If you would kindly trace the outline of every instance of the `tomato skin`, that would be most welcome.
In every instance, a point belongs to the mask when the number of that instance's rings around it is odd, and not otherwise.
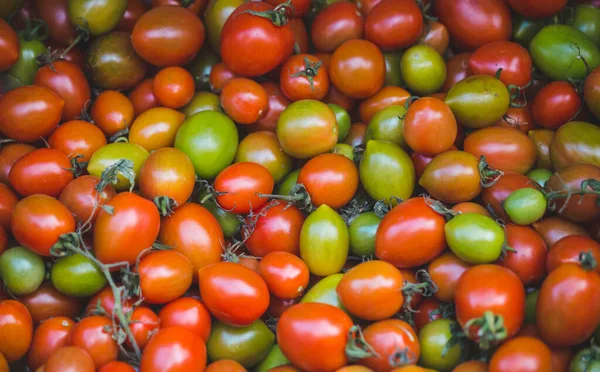
[[[117,195],[105,204],[114,207],[112,215],[103,210],[99,213],[94,226],[94,250],[97,258],[105,264],[125,261],[134,264],[139,254],[154,243],[158,235],[160,226],[160,217],[156,206],[150,201],[130,192],[124,192]]]
[[[19,39],[14,29],[4,20],[0,20],[0,67],[0,71],[4,71],[12,67],[16,63],[19,58],[20,45],[19,44]]]
[[[442,91],[445,92],[449,91],[456,83],[464,79],[469,76],[469,60],[472,54],[473,53],[461,53],[455,55],[449,59],[446,63],[446,79],[442,88]]]
[[[135,372],[135,369],[130,365],[125,362],[118,361],[114,361],[105,365],[97,371],[100,372]]]
[[[283,65],[280,74],[280,86],[282,91],[289,100],[294,101],[305,99],[314,99],[319,100],[323,99],[328,92],[329,88],[329,76],[326,67],[321,59],[313,55],[307,54],[298,54],[289,58]],[[319,66],[318,68],[312,66]]]
[[[257,209],[264,205],[269,199],[257,195],[258,193],[267,194],[272,193],[274,186],[273,176],[265,167],[259,164],[250,162],[241,162],[229,166],[219,173],[214,182],[214,187],[217,193],[225,193],[216,197],[217,202],[224,209],[236,214],[244,214]]]
[[[600,218],[600,206],[598,206],[598,196],[587,194],[589,195],[571,197],[567,202],[566,193],[564,190],[565,198],[557,198],[555,208],[559,215],[574,222],[591,222]],[[583,181],[587,179],[600,179],[600,168],[591,164],[581,163],[575,163],[566,166],[552,175],[548,180],[545,185],[548,189],[556,192],[564,189],[565,186],[575,190],[580,189]]]
[[[523,15],[527,17],[539,18],[543,18],[551,16],[559,11],[567,4],[567,0],[553,0],[549,1],[529,0],[522,1],[516,0],[508,0],[508,3],[512,9],[518,13]]]
[[[9,143],[0,147],[0,183],[7,185],[9,184],[9,176],[10,170],[14,164],[19,158],[28,153],[36,149],[36,148],[32,146],[27,144],[17,143]],[[0,225],[2,224],[2,220],[0,217]]]
[[[12,90],[3,95],[0,101],[0,131],[7,137],[17,141],[29,143],[37,141],[41,137],[47,137],[56,127],[60,120],[65,103],[65,101],[49,89],[45,87],[35,86],[25,86]]]
[[[452,372],[488,372],[488,367],[486,363],[479,361],[469,361],[461,364],[455,368]]]
[[[489,372],[505,372],[517,370],[525,372],[548,371],[552,370],[552,356],[549,348],[543,342],[536,338],[530,337],[518,337],[508,341],[499,347],[494,353],[490,361],[489,368]]]
[[[548,84],[541,88],[535,96],[531,106],[532,112],[532,116],[536,124],[547,129],[557,129],[562,125],[573,119],[579,111],[582,101],[574,86],[570,83],[565,81],[556,81]]]
[[[378,259],[389,262],[399,268],[410,268],[419,266],[431,261],[442,253],[446,246],[446,240],[444,234],[445,219],[439,214],[433,211],[422,197],[415,197],[401,203],[384,216],[378,227],[375,243],[375,253]]]
[[[134,107],[131,101],[124,95],[118,91],[110,90],[104,90],[95,100],[90,112],[91,117],[96,125],[103,131],[106,136],[112,136],[119,132],[129,128],[132,124],[134,117]]]
[[[359,112],[362,122],[366,123],[370,123],[373,118],[380,112],[386,108],[392,106],[404,106],[406,100],[410,97],[410,93],[403,88],[395,86],[383,86],[378,92],[362,101],[359,107]]]
[[[394,368],[389,360],[393,360],[394,353],[399,350],[406,350],[411,364],[414,363],[419,359],[420,353],[420,348],[418,338],[411,325],[401,320],[395,319],[387,319],[369,325],[363,332],[364,337],[368,344],[378,353],[377,357],[364,358],[359,360],[359,364],[366,366],[376,371],[388,371]]]
[[[490,205],[493,209],[496,215],[506,221],[510,219],[502,206],[502,204],[507,197],[514,191],[527,187],[534,188],[532,181],[527,177],[519,173],[507,171],[498,180],[495,184],[482,190],[481,197],[484,205]]]
[[[73,346],[64,346],[57,349],[48,359],[45,365],[42,366],[44,372],[58,372],[68,370],[75,370],[83,372],[92,372],[96,370],[94,361],[91,355],[84,348]]]
[[[153,78],[146,78],[141,82],[132,90],[129,93],[128,98],[132,104],[134,108],[134,112],[135,116],[137,116],[153,107],[157,107],[158,103],[153,93]]]
[[[499,265],[509,268],[518,275],[524,285],[534,284],[540,282],[544,277],[546,273],[546,262],[547,248],[545,243],[541,237],[532,228],[525,226],[520,226],[513,224],[508,224],[504,227],[506,235],[506,244],[517,251],[516,252],[508,251],[503,259],[498,262]]]
[[[149,339],[159,327],[159,318],[152,310],[146,307],[141,306],[136,308],[135,308],[131,314],[131,322],[130,328],[136,342],[141,351],[143,350]],[[131,349],[130,339],[126,339],[126,345]]]
[[[145,301],[151,304],[162,304],[170,302],[182,296],[190,287],[192,283],[193,273],[193,269],[192,265],[186,257],[180,253],[173,251],[157,251],[149,254],[141,258],[138,265],[138,270],[140,277],[140,285]]]
[[[600,158],[598,150],[600,142],[600,128],[590,123],[578,121],[573,121],[559,127],[550,145],[550,159],[555,170],[559,170],[570,164],[581,162],[588,163],[600,167]]]
[[[22,358],[30,347],[33,334],[33,325],[31,315],[25,306],[20,302],[13,300],[4,300],[0,302],[0,354],[4,356],[8,362],[13,362]]]
[[[376,45],[366,40],[353,39],[345,42],[336,49],[332,55],[329,70],[331,82],[340,92],[352,98],[365,98],[374,94],[383,86],[385,78],[385,61],[381,52]]]
[[[93,223],[95,221],[100,210],[99,208],[95,208],[96,204],[103,205],[117,194],[112,185],[107,185],[101,193],[97,193],[96,186],[100,183],[100,179],[94,176],[86,175],[74,179],[66,185],[60,195],[59,199],[71,212],[77,221],[84,222],[89,220]]]
[[[153,94],[161,106],[176,109],[183,107],[192,99],[195,91],[195,84],[192,75],[186,70],[177,66],[171,66],[160,70],[155,76],[153,80]]]
[[[68,342],[68,336],[75,323],[69,318],[61,316],[49,319],[43,322],[35,329],[27,360],[27,364],[30,369],[35,370],[39,367],[45,364],[49,357],[60,347],[67,346]]]
[[[24,155],[14,163],[9,174],[9,180],[12,187],[20,194],[24,196],[36,194],[41,194],[58,197],[63,189],[73,178],[73,173],[67,169],[72,168],[68,158],[61,152],[55,149],[41,148]]]
[[[413,103],[409,108],[404,119],[403,132],[406,143],[415,151],[421,154],[430,155],[436,155],[451,149],[456,138],[457,130],[457,124],[454,115],[448,105],[444,102],[435,98],[424,97]]]
[[[506,113],[495,125],[497,126],[510,127],[521,131],[527,135],[530,131],[538,127],[537,126],[533,119],[530,105],[523,107],[509,107]],[[529,137],[533,140],[533,138]]]
[[[352,326],[352,319],[341,310],[331,305],[316,303],[302,303],[292,307],[283,313],[277,325],[277,343],[286,357],[296,366],[304,370],[334,370],[347,364],[348,360],[345,351],[345,347],[349,331]],[[314,324],[322,325],[316,328]],[[304,340],[301,344],[298,340]]]
[[[209,359],[214,360],[220,360],[229,359],[237,362],[248,369],[258,364],[266,357],[273,345],[275,336],[263,321],[258,320],[246,327],[238,327],[230,326],[220,322],[215,322],[211,335],[207,343],[207,348]]]
[[[383,0],[373,7],[365,19],[365,38],[374,43],[381,49],[386,51],[406,48],[416,43],[419,39],[423,31],[423,18],[420,9],[414,1],[408,0]]]
[[[446,252],[433,260],[428,266],[427,270],[430,275],[432,281],[438,285],[438,291],[434,293],[435,297],[444,302],[452,302],[454,299],[456,286],[461,276],[471,265],[463,261],[451,252]]]
[[[252,162],[257,163],[267,168],[273,177],[275,182],[279,182],[292,170],[292,159],[282,150],[276,135],[272,131],[260,130],[262,131],[253,132],[249,134],[239,143],[236,155],[235,162]]]
[[[600,276],[596,271],[587,269],[575,263],[564,263],[550,273],[542,284],[536,307],[536,326],[542,340],[555,347],[566,347],[579,344],[592,335],[595,329],[600,323]]]
[[[139,19],[147,10],[147,6],[144,0],[127,0],[127,7],[124,14],[115,28],[115,30],[120,31],[124,31],[130,33],[132,32],[135,25]]]
[[[89,316],[79,321],[72,329],[69,335],[69,345],[80,347],[88,352],[92,357],[97,369],[108,363],[117,359],[119,350],[117,343],[112,338],[109,332],[105,330],[105,327],[112,327],[112,322],[108,317],[102,316]]]
[[[531,225],[544,240],[549,247],[553,246],[557,242],[564,237],[572,235],[579,235],[589,237],[589,233],[581,226],[559,217],[552,217],[548,217]]]
[[[597,260],[600,259],[600,244],[588,237],[577,235],[570,235],[559,240],[551,246],[545,261],[547,272],[550,273],[561,265],[567,263],[579,263],[579,254],[582,252],[591,252],[592,256]],[[600,268],[596,267],[596,271],[600,273]]]
[[[145,60],[156,66],[179,66],[191,61],[201,48],[204,42],[205,32],[202,22],[196,15],[181,7],[167,6],[160,6],[152,9],[144,13],[136,23],[131,34],[131,38],[134,50]]]
[[[129,139],[130,143],[139,145],[149,151],[159,150],[164,147],[168,147],[173,146],[176,136],[178,130],[185,119],[185,115],[180,112],[170,108],[162,107],[156,107],[149,109],[138,116],[131,126],[129,133]]]
[[[597,67],[589,74],[585,81],[583,91],[583,95],[586,106],[593,114],[596,118],[600,118],[600,67]]]
[[[268,97],[268,105],[266,111],[256,123],[247,127],[251,131],[266,131],[275,132],[276,130],[277,122],[279,117],[283,111],[291,102],[281,91],[278,84],[270,81],[260,83],[267,93]]]
[[[281,299],[294,299],[301,295],[307,287],[309,282],[309,272],[305,263],[297,256],[287,252],[270,252],[259,262],[258,272],[265,281],[271,294]]]
[[[224,83],[220,98],[224,110],[227,115],[238,124],[252,124],[259,120],[268,108],[268,96],[266,90],[258,83],[250,79],[234,77]]]
[[[168,371],[204,371],[206,364],[206,347],[202,339],[186,329],[181,327],[176,326],[159,330],[149,341],[146,346],[142,355],[140,366],[140,372],[150,372],[159,370]]]
[[[332,52],[339,46],[345,42],[352,39],[362,39],[364,34],[364,19],[358,11],[358,7],[354,3],[347,1],[339,1],[328,6],[317,14],[311,26],[311,32],[312,42],[316,50],[320,52]]]
[[[39,324],[43,321],[48,319],[61,317],[74,318],[81,314],[83,303],[78,299],[64,295],[54,288],[51,283],[44,283],[37,290],[28,296],[20,297],[19,301],[25,305],[29,311],[35,325]]]
[[[497,41],[485,44],[478,48],[469,58],[469,70],[472,75],[483,75],[496,76],[498,70],[502,69],[498,79],[507,85],[525,86],[531,79],[532,60],[527,50],[520,45],[516,43],[508,41]]]
[[[160,327],[164,328],[176,326],[180,326],[189,330],[207,342],[211,331],[211,315],[203,304],[198,300],[188,297],[182,297],[167,304],[161,309],[158,315],[160,322]]]
[[[426,298],[420,303],[414,316],[415,329],[418,331],[422,329],[426,325],[430,323],[434,320],[443,319],[443,315],[440,310],[442,304],[437,298],[433,297]]]
[[[19,200],[18,196],[16,194],[10,187],[5,184],[0,182],[0,226],[8,232],[11,227],[11,215],[12,211]]]
[[[195,0],[189,3],[179,0],[150,0],[151,7],[168,6],[175,6],[182,7],[195,14],[202,14],[208,2],[205,0]]]
[[[83,156],[77,162],[88,162],[95,151],[107,144],[104,133],[95,125],[86,121],[76,120],[72,120],[64,123],[57,128],[48,139],[48,143],[50,147],[60,151],[67,156],[69,160],[79,155]]]
[[[525,301],[525,290],[517,275],[508,269],[497,265],[484,264],[471,267],[463,273],[457,284],[455,291],[455,306],[457,320],[463,328],[470,319],[481,317],[487,311],[491,311],[496,315],[502,315],[509,339],[519,331],[524,319]],[[470,338],[475,336],[474,330],[469,330]],[[485,277],[485,281],[480,280]]]

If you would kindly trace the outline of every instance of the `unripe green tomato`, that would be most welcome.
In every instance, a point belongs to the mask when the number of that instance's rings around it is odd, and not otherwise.
[[[29,295],[34,292],[43,282],[45,275],[45,268],[43,260],[40,256],[28,249],[20,246],[16,246],[7,250],[0,255],[0,277],[12,295],[19,296]]]
[[[375,240],[377,229],[382,219],[373,212],[364,212],[352,220],[349,225],[350,247],[351,253],[356,256],[370,257],[375,255]]]
[[[447,244],[454,254],[464,261],[471,264],[481,264],[490,263],[496,261],[500,256],[505,239],[505,234],[503,229],[492,219],[486,216],[476,213],[462,213],[452,218],[444,227]]]
[[[107,282],[105,277],[99,268],[88,258],[80,254],[74,254],[57,260],[54,264],[51,271],[51,281],[55,288],[60,292],[68,296],[75,297],[88,297],[98,292],[105,287]]]
[[[527,174],[527,176],[531,179],[535,181],[541,186],[543,187],[551,176],[553,175],[553,172],[549,170],[541,168],[535,168],[537,169],[530,170]]]
[[[522,188],[511,193],[504,202],[504,209],[513,222],[520,225],[529,225],[542,218],[545,213],[547,206],[547,202],[543,193],[535,189],[529,188]]]
[[[437,92],[441,89],[446,79],[446,68],[445,63],[441,55],[433,47],[423,44],[413,46],[406,50],[402,56],[401,63],[401,72],[402,78],[410,91],[420,95],[425,95]]]

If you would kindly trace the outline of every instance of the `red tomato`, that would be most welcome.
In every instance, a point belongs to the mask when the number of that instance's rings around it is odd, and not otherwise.
[[[445,92],[449,91],[452,86],[458,82],[469,76],[469,60],[472,54],[470,53],[461,53],[453,56],[446,62],[446,79],[442,88],[442,91]]]
[[[270,252],[259,262],[258,273],[265,281],[269,290],[270,294],[282,299],[292,299],[300,296],[307,287],[309,282],[309,273],[308,268],[304,262],[297,256],[287,252]]]
[[[252,270],[237,264],[229,262],[221,262],[201,268],[199,272],[199,284],[200,294],[205,305],[213,316],[224,323],[235,326],[247,326],[257,320],[267,310],[269,303],[269,292],[266,284],[259,274]]]
[[[135,116],[137,116],[151,108],[156,107],[159,105],[153,92],[153,82],[154,78],[147,78],[141,82],[129,93],[128,98],[133,106],[134,110]]]
[[[377,322],[370,325],[365,329],[363,334],[365,340],[373,349],[377,354],[377,356],[368,358],[360,359],[359,363],[372,369],[378,371],[391,371],[397,364],[394,355],[399,351],[406,354],[409,359],[408,364],[413,364],[418,361],[420,354],[420,345],[416,334],[411,325],[401,320],[395,319],[390,319]]]
[[[329,78],[326,66],[322,63],[324,62],[317,57],[309,54],[297,54],[289,58],[283,65],[280,74],[280,84],[281,90],[287,98],[293,101],[304,99],[310,99],[321,100],[328,93],[329,87]]]
[[[97,369],[108,363],[117,359],[119,351],[117,343],[112,337],[110,329],[112,328],[112,320],[104,316],[91,316],[82,319],[73,327],[69,335],[69,344],[73,346],[77,346],[83,349],[89,353],[93,359]]]
[[[332,52],[343,43],[349,40],[356,39],[362,39],[364,32],[364,20],[357,7],[353,2],[347,1],[339,1],[328,6],[317,14],[312,23],[311,28],[311,35],[313,44],[316,50],[320,52]]]
[[[0,226],[4,228],[7,232],[11,227],[11,214],[14,207],[17,203],[19,199],[15,192],[8,186],[0,181]]]
[[[162,304],[170,302],[180,297],[188,290],[192,283],[193,273],[193,267],[189,260],[183,255],[175,251],[164,250],[153,252],[141,258],[137,267],[139,273],[140,283],[140,288],[144,299],[147,303],[154,304]]]
[[[153,80],[153,95],[161,106],[176,109],[183,107],[191,100],[195,92],[195,86],[194,79],[188,71],[180,67],[174,66],[164,68],[157,73]]]
[[[15,143],[9,143],[3,145],[0,149],[0,183],[5,184],[9,184],[9,176],[10,170],[14,164],[19,158],[28,153],[36,149],[36,148],[32,146],[27,144]]]
[[[99,369],[98,368],[98,372],[136,372],[136,371],[133,367],[128,364],[124,362],[118,361],[114,361],[105,365]]]
[[[66,346],[58,349],[49,357],[47,362],[43,367],[43,372],[60,372],[72,370],[76,370],[79,372],[93,372],[96,370],[94,361],[91,355],[84,348],[72,346]]]
[[[346,95],[340,92],[334,85],[330,85],[329,91],[323,101],[328,104],[332,103],[338,105],[347,111],[351,111],[355,106],[357,100]],[[330,67],[328,64],[328,70]],[[330,75],[331,77],[331,72]]]
[[[510,127],[517,129],[521,131],[526,134],[528,134],[530,130],[537,128],[532,116],[531,109],[530,105],[522,107],[509,107],[506,113],[495,125],[499,126]]]
[[[591,253],[592,257],[597,261],[600,260],[600,244],[589,237],[577,235],[570,235],[558,240],[549,250],[545,263],[547,272],[551,272],[564,263],[580,263],[579,256],[581,252]],[[596,266],[595,270],[600,273],[600,267]]]
[[[254,124],[247,127],[250,131],[268,131],[275,132],[276,130],[277,121],[282,111],[291,103],[281,91],[278,84],[268,81],[261,83],[261,85],[265,90],[268,96],[268,103],[267,108],[260,119]]]
[[[15,31],[7,22],[2,19],[0,22],[0,71],[6,70],[13,66],[19,59],[19,54],[20,50],[19,39]]]
[[[251,79],[233,77],[224,84],[220,97],[221,103],[226,114],[238,124],[252,124],[258,121],[267,110],[269,101],[267,93],[261,85]]]
[[[375,44],[383,50],[387,51],[407,48],[416,43],[419,39],[423,31],[423,18],[420,8],[414,0],[383,0],[373,7],[365,19],[365,38]]]
[[[514,11],[527,17],[540,18],[545,18],[557,13],[567,4],[567,0],[508,0],[508,3]]]
[[[35,0],[35,9],[43,21],[47,23],[48,36],[54,41],[63,45],[69,45],[77,38],[77,31],[74,25],[69,21],[68,14],[68,0]]]
[[[51,148],[58,150],[64,154],[70,159],[74,158],[79,155],[83,156],[77,162],[88,162],[95,151],[107,144],[104,133],[95,125],[86,121],[74,120],[61,124],[52,134],[48,139],[48,143]]]
[[[33,325],[31,315],[25,306],[20,302],[13,300],[4,300],[0,302],[0,355],[4,356],[8,362],[13,362],[19,360],[26,354],[30,347],[32,341],[33,331]]]
[[[534,98],[532,104],[532,114],[534,122],[542,127],[550,129],[556,129],[575,118],[582,104],[582,100],[575,88],[571,83],[564,81],[556,81],[548,84],[541,88]]]
[[[536,231],[544,240],[547,246],[550,247],[563,238],[567,236],[578,235],[589,237],[589,233],[580,225],[571,222],[562,218],[553,216],[545,218],[532,224],[532,226]]]
[[[478,48],[469,58],[469,70],[472,75],[483,75],[496,76],[499,69],[502,69],[498,78],[507,86],[514,85],[518,87],[522,87],[528,84],[531,80],[532,68],[532,61],[531,57],[526,49],[517,43],[508,41],[497,41],[485,44]]]
[[[489,372],[511,372],[515,371],[526,372],[552,371],[552,357],[550,349],[543,342],[536,338],[530,337],[518,337],[508,341],[499,347],[493,354],[489,364]]]
[[[435,297],[444,302],[452,302],[454,299],[456,286],[461,276],[471,265],[461,260],[451,252],[446,252],[433,260],[429,265],[427,269],[431,279],[438,286],[438,290],[434,294]]]
[[[443,318],[443,316],[441,308],[442,304],[437,298],[433,297],[429,297],[424,299],[419,305],[416,310],[418,311],[414,315],[414,319],[415,327],[417,331],[427,324],[434,320]]]
[[[147,11],[146,2],[143,0],[127,0],[127,7],[121,19],[115,28],[115,30],[130,33],[132,32],[135,25],[141,16]]]
[[[159,327],[159,318],[152,310],[146,307],[142,306],[135,308],[131,314],[131,318],[130,329],[139,348],[143,350],[149,339]],[[130,348],[131,346],[129,339],[127,339],[126,343]]]
[[[47,148],[40,148],[24,155],[14,163],[9,174],[9,180],[12,187],[21,195],[26,196],[37,194],[42,194],[54,197],[58,197],[64,188],[73,178],[73,174],[70,169],[71,165],[67,156],[58,150]]]
[[[217,62],[212,68],[210,72],[209,79],[210,87],[213,92],[218,93],[222,90],[226,82],[235,77],[238,77],[229,67],[222,62]]]
[[[205,372],[245,372],[247,371],[242,365],[235,361],[226,359],[221,359],[210,364],[205,370]]]
[[[59,199],[70,211],[78,221],[84,223],[89,220],[92,224],[96,220],[97,216],[100,211],[100,207],[113,198],[117,194],[112,185],[107,185],[100,194],[96,189],[97,185],[102,181],[97,177],[89,175],[85,175],[74,179],[66,185],[60,195]]]
[[[115,301],[114,294],[110,286],[107,286],[89,299],[85,312],[86,315],[91,315],[101,307],[105,312],[111,316],[113,316],[115,305]],[[130,313],[133,309],[133,301],[130,299],[126,299],[125,301],[121,301],[121,306],[124,313]]]
[[[176,326],[161,329],[151,338],[143,352],[140,367],[140,372],[171,371],[204,371],[206,364],[206,347],[204,342],[201,338],[184,328]]]
[[[403,127],[402,131],[406,142],[413,150],[421,154],[430,155],[436,155],[451,149],[453,146],[457,133],[457,122],[450,108],[444,101],[434,98],[424,97],[412,103],[405,115]]]
[[[204,305],[199,300],[188,297],[183,297],[166,304],[160,311],[158,315],[160,320],[160,327],[164,328],[176,326],[180,326],[189,330],[207,342],[211,331],[211,318],[210,314]]]
[[[108,136],[112,136],[130,127],[134,118],[134,108],[132,103],[126,96],[119,92],[108,90],[102,92],[96,99],[92,105],[90,115],[96,125]]]
[[[259,197],[258,194],[271,194],[273,190],[274,184],[273,176],[265,167],[259,164],[250,162],[240,162],[229,166],[220,172],[217,176],[214,183],[214,188],[217,193],[216,199],[219,205],[224,209],[237,214],[245,214],[251,211],[255,211],[266,203],[268,199],[263,197]]]
[[[35,371],[39,367],[45,364],[50,356],[58,349],[68,345],[68,337],[70,332],[74,325],[73,321],[66,317],[60,316],[58,317],[49,319],[43,322],[35,329],[30,349],[28,353],[27,364],[30,369]]]
[[[380,111],[390,106],[404,106],[406,100],[410,97],[410,93],[403,88],[395,86],[385,86],[372,96],[367,98],[360,103],[359,112],[361,121],[368,124],[374,116]]]
[[[374,94],[383,86],[385,78],[385,61],[381,52],[377,46],[369,41],[353,39],[345,42],[336,49],[331,58],[329,71],[331,82],[340,92],[352,98],[365,98]]]
[[[303,17],[310,9],[312,1],[310,0],[292,0],[290,5],[294,8],[293,17]],[[274,6],[281,5],[279,4],[284,4],[287,2],[284,0],[266,0],[266,2]]]
[[[546,262],[547,248],[542,238],[531,227],[508,224],[505,226],[506,240],[507,245],[516,251],[508,251],[505,257],[498,262],[498,264],[510,269],[520,278],[524,285],[536,284],[542,280],[546,273]]]
[[[41,285],[38,289],[31,294],[20,298],[19,301],[25,305],[29,311],[35,325],[39,324],[43,321],[51,318],[66,317],[72,319],[80,315],[83,307],[83,302],[79,299],[69,297],[59,292],[54,287],[51,283],[46,283]]]

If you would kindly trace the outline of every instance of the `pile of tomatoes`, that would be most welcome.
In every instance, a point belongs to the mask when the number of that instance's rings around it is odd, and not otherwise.
[[[201,0],[1,0],[0,11],[0,371],[63,372],[220,372],[387,372],[600,372],[600,2],[596,0]]]

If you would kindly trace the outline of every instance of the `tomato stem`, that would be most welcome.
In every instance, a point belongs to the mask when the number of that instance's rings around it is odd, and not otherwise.
[[[172,214],[174,209],[177,208],[178,204],[173,198],[166,196],[162,195],[164,196],[158,196],[153,199],[154,203],[157,207],[159,211],[160,215],[164,217]]]
[[[291,3],[291,0],[289,0],[284,3],[278,5],[272,10],[261,11],[247,10],[244,12],[246,13],[268,19],[277,27],[282,27],[288,24],[295,10]]]
[[[502,171],[493,168],[486,162],[485,156],[481,156],[480,161],[478,165],[478,169],[480,174],[480,182],[481,186],[485,188],[490,187],[497,183],[498,181],[504,174]]]
[[[441,202],[430,197],[429,195],[423,194],[422,196],[425,202],[432,210],[446,218],[447,221],[462,213],[448,208]]]
[[[361,187],[352,200],[345,206],[340,209],[340,214],[348,226],[357,216],[363,213],[373,210],[376,202],[368,196],[369,195]]]
[[[563,204],[558,211],[560,215],[567,206],[573,196],[580,196],[578,203],[582,203],[584,195],[600,195],[600,181],[595,179],[586,179],[582,181],[579,189],[570,188],[565,184],[560,175],[556,174],[562,184],[561,188],[557,190],[553,190],[546,188],[540,190],[544,195],[548,203],[548,210],[555,211],[557,207],[557,200],[564,199]],[[600,198],[598,198],[596,202],[600,207]]]
[[[580,253],[578,258],[580,262],[582,267],[587,271],[590,271],[595,269],[597,265],[597,262],[593,256],[592,250],[587,252],[582,252]]]
[[[410,306],[413,299],[416,295],[420,295],[426,297],[431,297],[434,293],[438,291],[438,286],[434,283],[429,274],[426,270],[423,269],[416,271],[415,276],[418,282],[419,283],[413,283],[406,281],[401,289],[404,296],[404,307],[407,311],[412,312],[418,312]]]
[[[317,76],[319,70],[323,63],[320,59],[318,62],[311,62],[306,56],[304,59],[305,69],[298,72],[290,75],[292,77],[305,77],[309,82],[312,91],[314,91],[314,77]]]
[[[452,323],[450,326],[450,331],[451,337],[445,345],[442,351],[442,357],[445,357],[452,347],[456,345],[460,345],[461,353],[461,361],[465,361],[467,354],[467,341],[468,339],[466,335],[457,323]]]
[[[480,348],[486,350],[499,343],[505,339],[508,335],[508,331],[504,325],[503,317],[487,310],[482,317],[470,319],[464,326],[464,330],[467,336],[478,343]]]
[[[261,198],[266,198],[282,200],[286,201],[297,206],[298,208],[310,213],[316,209],[312,202],[310,195],[303,184],[295,184],[290,191],[288,195],[267,194],[257,193],[255,194]]]
[[[379,355],[372,347],[364,338],[361,328],[357,325],[353,325],[350,329],[348,335],[348,339],[345,350],[346,354],[351,361],[357,360],[365,358],[376,357],[380,357]]]

